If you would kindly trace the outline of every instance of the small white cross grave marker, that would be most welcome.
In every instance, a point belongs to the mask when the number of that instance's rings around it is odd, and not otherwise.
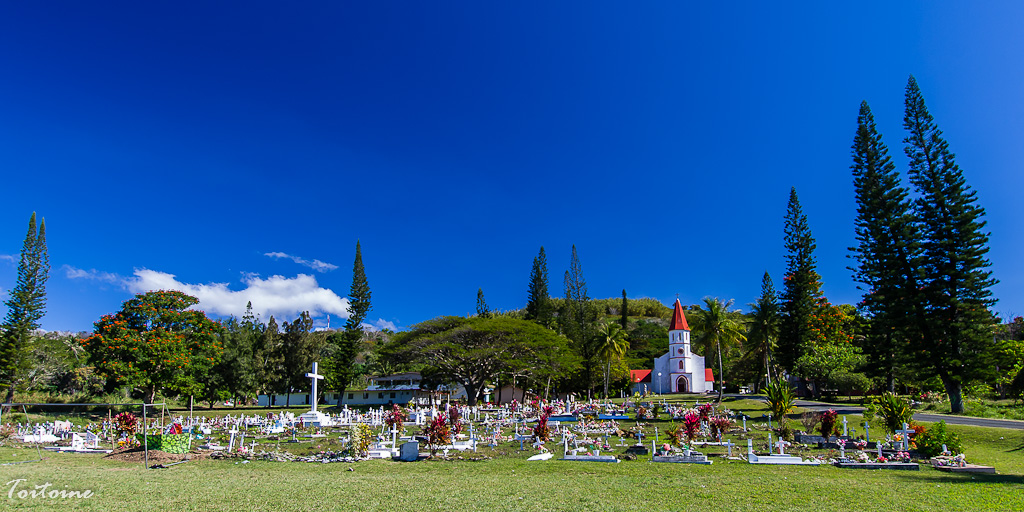
[[[895,433],[902,434],[902,438],[901,442],[903,451],[907,451],[909,448],[909,434],[917,432],[913,429],[909,429],[908,424],[904,422],[902,430],[897,430]]]
[[[310,378],[312,382],[312,388],[311,411],[315,413],[317,410],[317,402],[318,394],[317,390],[318,386],[317,381],[324,379],[324,376],[317,374],[318,368],[318,362],[312,362],[312,372],[305,374],[305,377]]]

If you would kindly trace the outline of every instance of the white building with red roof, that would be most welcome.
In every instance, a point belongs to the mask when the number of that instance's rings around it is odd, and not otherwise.
[[[654,360],[654,369],[650,373],[651,387],[650,391],[657,393],[703,393],[713,391],[714,378],[711,370],[705,368],[705,358],[691,352],[690,332],[683,309],[678,298],[674,306],[673,314],[669,327],[669,352]]]

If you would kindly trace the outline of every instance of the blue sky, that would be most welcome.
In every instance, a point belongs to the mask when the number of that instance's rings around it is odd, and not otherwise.
[[[165,286],[197,293],[209,312],[240,312],[251,299],[257,311],[290,320],[301,309],[312,309],[320,325],[343,318],[356,240],[360,240],[373,299],[372,324],[402,327],[440,315],[473,313],[478,287],[494,310],[524,306],[530,266],[541,245],[547,249],[552,295],[559,296],[572,244],[577,247],[592,298],[620,295],[695,303],[707,295],[733,299],[742,307],[756,299],[764,270],[781,285],[783,217],[790,187],[796,187],[818,245],[816,253],[827,296],[835,303],[855,303],[860,297],[848,269],[854,214],[850,151],[859,103],[869,101],[896,164],[903,170],[902,92],[912,73],[987,215],[998,313],[1024,315],[1024,275],[1017,256],[1024,247],[1017,197],[1024,186],[1024,100],[1021,95],[1022,2],[848,2],[764,3],[452,2],[350,3],[23,2],[3,6],[0,19],[0,157],[5,183],[0,219],[0,287],[5,295],[16,279],[15,263],[32,210],[46,218],[51,266],[46,330],[85,330],[138,291]]]

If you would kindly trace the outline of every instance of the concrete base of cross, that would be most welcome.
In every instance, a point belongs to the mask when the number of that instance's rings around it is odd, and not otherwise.
[[[318,411],[309,411],[300,415],[299,420],[301,420],[303,425],[320,427],[332,425],[332,419],[327,415]]]

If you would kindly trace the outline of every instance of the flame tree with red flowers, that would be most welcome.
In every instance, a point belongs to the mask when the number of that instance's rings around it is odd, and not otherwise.
[[[119,312],[105,316],[95,323],[95,332],[81,342],[97,372],[121,385],[127,385],[142,393],[147,403],[152,403],[158,391],[165,388],[177,392],[193,392],[200,387],[203,376],[208,374],[220,358],[223,350],[218,334],[222,331],[220,324],[211,320],[201,311],[190,309],[199,302],[197,298],[175,291],[151,291],[126,301]]]

